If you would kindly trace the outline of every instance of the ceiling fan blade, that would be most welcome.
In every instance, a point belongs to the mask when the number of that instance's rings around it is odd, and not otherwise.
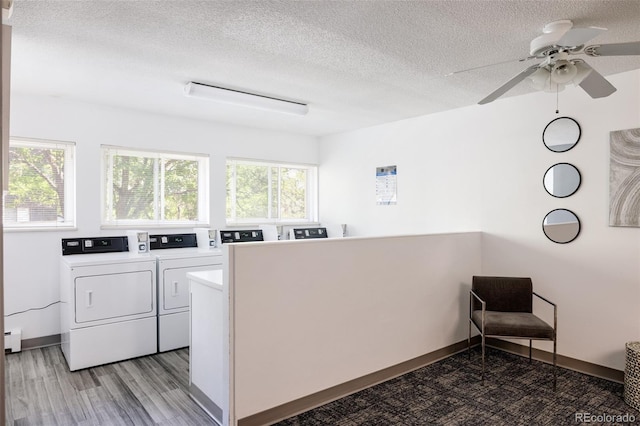
[[[600,98],[609,96],[617,90],[614,86],[599,73],[588,65],[589,64],[584,63],[587,67],[591,68],[591,72],[587,76],[579,85],[588,94],[593,98]]]
[[[598,45],[588,46],[584,49],[584,53],[590,56],[596,57],[599,56],[613,56],[636,55],[640,55],[640,40],[635,42],[617,43]]]
[[[607,30],[606,28],[592,27],[585,28],[573,28],[566,32],[559,40],[556,44],[559,46],[566,46],[571,47],[584,45],[588,41],[594,38]]]
[[[498,98],[529,76],[535,72],[538,68],[540,64],[536,64],[525,69],[482,100],[477,103],[481,105],[486,104],[493,101]]]
[[[490,67],[505,64],[516,62],[525,62],[532,59],[536,59],[536,56],[530,56],[525,58],[515,59],[505,61],[489,64],[478,66],[461,70],[454,71],[444,75],[447,77],[462,73]]]

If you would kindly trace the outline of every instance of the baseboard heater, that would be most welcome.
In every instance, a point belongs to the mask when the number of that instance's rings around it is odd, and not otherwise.
[[[5,352],[10,352],[12,353],[21,351],[21,330],[11,330],[4,332],[4,342]]]

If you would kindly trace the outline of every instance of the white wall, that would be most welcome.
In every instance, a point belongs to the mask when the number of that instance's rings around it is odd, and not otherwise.
[[[475,106],[327,137],[321,139],[320,218],[322,222],[348,223],[350,235],[377,235],[412,232],[483,231],[483,251],[482,270],[484,274],[532,276],[536,290],[559,304],[559,354],[618,369],[624,369],[624,343],[640,339],[640,229],[608,227],[609,131],[640,127],[640,70],[610,77],[618,91],[606,99],[592,100],[580,89],[569,88],[560,94],[560,114],[575,118],[582,127],[582,138],[574,149],[565,153],[554,153],[543,147],[541,135],[546,124],[556,116],[556,95],[540,93],[504,99],[482,106]],[[572,209],[582,221],[582,232],[576,241],[565,245],[551,243],[542,232],[542,219],[548,211],[561,207]],[[546,193],[541,182],[548,167],[558,162],[570,162],[577,166],[583,177],[582,185],[576,194],[566,199],[556,199]],[[398,206],[375,206],[375,167],[398,164]],[[542,342],[539,347],[549,350]]]
[[[483,164],[479,162],[483,141],[479,140],[490,123],[481,123],[472,130],[468,122],[471,113],[465,110],[411,119],[332,136],[321,139],[320,197],[319,202],[321,223],[346,223],[348,235],[381,235],[480,230],[480,196],[477,183]],[[397,205],[376,205],[375,167],[397,165]],[[442,126],[438,123],[445,118],[450,125]]]
[[[4,256],[5,278],[5,314],[35,307],[40,307],[59,300],[58,267],[61,250],[61,238],[107,235],[124,235],[121,231],[114,230],[104,231],[100,230],[100,144],[211,154],[210,188],[211,202],[210,209],[211,227],[223,227],[225,219],[225,158],[231,156],[290,162],[318,163],[318,141],[313,137],[177,118],[70,101],[51,97],[19,95],[13,94],[11,102],[11,136],[48,139],[76,142],[77,182],[77,231],[4,232],[5,252]],[[23,328],[23,339],[52,335],[60,332],[58,304],[46,309],[5,318],[5,329]]]
[[[399,236],[392,237],[332,239],[229,245],[225,289],[230,298],[231,380],[232,417],[240,419],[443,348],[466,339],[468,332],[468,307],[471,276],[480,272],[481,233],[457,233],[453,234]]]

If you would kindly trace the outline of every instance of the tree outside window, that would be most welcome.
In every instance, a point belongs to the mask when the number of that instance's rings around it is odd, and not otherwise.
[[[316,203],[316,166],[283,164],[233,159],[227,159],[227,191],[226,210],[228,223],[311,222],[316,219],[315,207]]]
[[[75,227],[74,172],[75,143],[13,138],[10,141],[9,158],[9,173],[8,192],[4,198],[3,221],[6,228]]]
[[[103,225],[136,225],[140,226],[151,225],[189,225],[206,226],[208,221],[208,156],[202,155],[144,151],[136,151],[115,147],[103,147],[104,191],[103,195],[104,211]]]

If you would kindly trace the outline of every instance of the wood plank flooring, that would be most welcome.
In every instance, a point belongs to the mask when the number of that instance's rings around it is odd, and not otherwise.
[[[52,346],[6,355],[5,369],[6,373],[6,425],[78,425],[82,426],[97,425],[155,425],[170,426],[217,425],[188,395],[188,348],[77,371],[70,372],[59,346]]]

